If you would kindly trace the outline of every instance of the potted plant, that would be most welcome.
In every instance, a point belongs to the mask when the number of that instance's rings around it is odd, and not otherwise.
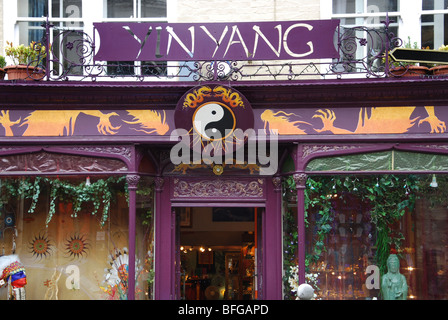
[[[38,66],[46,56],[46,48],[43,46],[33,41],[28,47],[22,44],[14,46],[12,42],[7,42],[7,46],[5,49],[6,56],[14,63],[4,68],[8,76],[8,80],[15,80],[19,79],[30,80],[39,80],[45,76],[43,69]]]
[[[448,65],[444,64],[446,65],[440,64],[442,65],[436,65],[431,68],[430,69],[433,75],[444,75],[448,74]],[[438,48],[438,51],[448,51],[448,45],[442,45],[442,46]]]
[[[417,65],[416,63],[408,62],[401,63],[399,62],[395,62],[389,55],[391,61],[393,61],[391,66],[390,70],[390,74],[395,77],[408,76],[418,76],[425,75],[429,73],[429,68],[425,66]],[[419,49],[415,41],[412,46],[410,37],[408,37],[408,42],[404,44],[404,48],[413,49]]]
[[[6,65],[6,61],[4,56],[0,56],[0,80],[3,80],[6,73],[7,72],[3,69]]]

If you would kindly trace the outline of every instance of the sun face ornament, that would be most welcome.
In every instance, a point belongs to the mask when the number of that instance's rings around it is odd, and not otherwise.
[[[241,93],[232,88],[220,85],[203,85],[205,86],[196,87],[188,91],[179,101],[174,115],[176,128],[185,130],[191,138],[188,139],[190,148],[195,152],[207,153],[211,155],[224,155],[228,153],[232,153],[244,145],[248,138],[247,130],[254,128],[254,117],[252,109],[249,103]]]
[[[65,251],[66,255],[74,259],[78,259],[84,257],[84,255],[87,255],[88,248],[89,244],[87,240],[84,236],[85,235],[74,234],[67,239],[65,243]]]
[[[29,252],[32,253],[33,257],[40,259],[41,259],[45,257],[46,258],[52,254],[53,250],[53,245],[47,235],[43,234],[39,234],[34,236],[32,240],[29,243]]]

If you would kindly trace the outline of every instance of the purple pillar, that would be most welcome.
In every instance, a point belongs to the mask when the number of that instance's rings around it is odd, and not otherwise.
[[[126,178],[128,184],[129,200],[129,251],[128,274],[128,289],[127,296],[128,300],[135,300],[135,274],[136,240],[136,195],[137,185],[139,181],[140,177],[137,175],[127,175]]]
[[[169,300],[173,298],[174,273],[173,268],[174,263],[172,253],[174,244],[172,234],[173,221],[172,220],[169,183],[165,180],[169,178],[156,177],[155,181],[156,199],[156,204],[155,217],[156,221],[155,238],[155,282],[154,284],[155,300]]]
[[[304,201],[305,197],[305,191],[307,176],[305,173],[297,173],[293,175],[296,186],[297,194],[297,217],[298,239],[298,250],[299,284],[305,283],[305,246],[305,205]]]
[[[263,276],[263,298],[267,300],[282,300],[282,225],[281,202],[281,178],[277,177],[272,177],[272,184],[267,178],[267,193],[266,210],[262,228],[264,229],[263,250],[264,269]]]

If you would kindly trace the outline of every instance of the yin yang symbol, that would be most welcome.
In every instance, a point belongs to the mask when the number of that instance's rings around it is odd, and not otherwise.
[[[232,110],[227,106],[218,102],[208,102],[198,107],[193,116],[193,128],[203,139],[210,140],[217,140],[224,139],[234,131],[236,124],[235,116]]]

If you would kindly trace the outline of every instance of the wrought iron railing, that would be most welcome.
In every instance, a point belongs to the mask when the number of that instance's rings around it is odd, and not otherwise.
[[[338,27],[334,36],[334,43],[339,55],[338,59],[277,61],[185,61],[171,62],[149,61],[145,62],[133,61],[94,61],[96,47],[94,38],[86,32],[78,30],[72,30],[56,27],[47,20],[41,25],[46,30],[40,44],[46,48],[45,54],[39,55],[35,61],[30,62],[29,66],[34,65],[40,67],[29,71],[29,75],[38,80],[44,79],[50,81],[85,80],[97,81],[99,79],[103,80],[144,81],[228,81],[251,80],[289,80],[370,77],[378,78],[392,76],[401,76],[410,72],[410,68],[403,64],[401,70],[392,74],[392,70],[397,70],[397,63],[392,61],[388,54],[392,49],[402,46],[403,42],[389,30],[390,21],[387,16],[381,28],[354,27],[350,28]],[[53,32],[52,42],[50,44],[50,36]]]

